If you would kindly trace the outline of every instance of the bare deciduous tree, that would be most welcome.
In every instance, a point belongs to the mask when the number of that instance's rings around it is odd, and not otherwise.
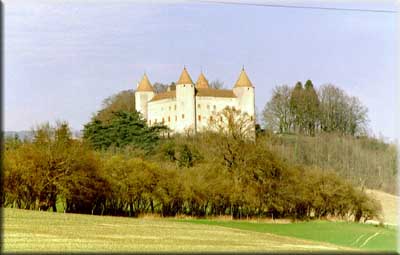
[[[131,112],[135,111],[135,94],[134,90],[125,90],[111,96],[103,100],[102,109],[96,114],[95,118],[101,121],[105,121],[106,122],[111,118],[112,118],[114,112],[123,111]]]
[[[339,132],[343,134],[358,135],[364,134],[366,130],[368,121],[367,114],[367,108],[360,102],[358,98],[349,96],[341,89],[331,84],[320,86],[319,92],[320,104],[320,120],[321,130],[327,132]]]
[[[210,84],[209,84],[211,88],[218,89],[223,89],[224,87],[224,82],[223,82],[218,79],[215,80],[210,82]]]
[[[264,123],[266,128],[281,133],[285,133],[289,132],[291,127],[293,123],[293,120],[290,109],[290,98],[292,89],[286,85],[278,86],[274,89],[272,98],[266,105],[263,112],[263,117]]]

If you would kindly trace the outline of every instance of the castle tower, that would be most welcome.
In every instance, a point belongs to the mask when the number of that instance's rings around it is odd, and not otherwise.
[[[179,79],[176,84],[176,92],[177,118],[178,120],[176,126],[176,132],[182,132],[187,130],[195,133],[196,128],[196,124],[195,91],[195,87],[193,82],[190,76],[185,67],[184,68]]]
[[[142,114],[145,119],[149,118],[148,117],[148,103],[154,96],[154,90],[146,74],[144,74],[142,79],[138,85],[135,94],[135,106],[136,110]]]
[[[255,94],[254,87],[251,82],[246,73],[244,67],[243,67],[236,83],[234,86],[233,91],[237,97],[238,99],[238,103],[239,109],[243,112],[245,112],[250,115],[251,119],[255,121]]]
[[[209,88],[209,84],[207,79],[205,77],[203,73],[204,72],[201,72],[195,86],[197,88]]]

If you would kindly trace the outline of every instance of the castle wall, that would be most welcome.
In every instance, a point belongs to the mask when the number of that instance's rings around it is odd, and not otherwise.
[[[215,115],[226,107],[233,107],[238,108],[238,100],[235,98],[212,97],[196,97],[196,113],[197,127],[197,131],[202,131],[200,130],[209,128],[209,122],[211,118],[215,118]]]
[[[255,130],[256,117],[255,114],[255,92],[253,87],[236,87],[238,88],[233,88],[233,92],[235,93],[238,98],[238,104],[239,108],[243,113],[247,113],[250,117],[250,118],[253,122],[253,126],[252,131],[250,135],[254,140],[256,135]]]
[[[234,92],[238,99],[238,109],[240,109],[243,113],[247,113],[254,121],[255,119],[255,97],[254,88],[250,87],[240,87],[236,88],[233,88],[233,92]]]
[[[178,115],[176,98],[167,98],[169,99],[165,99],[149,102],[148,105],[148,124],[150,125],[154,125],[155,123],[167,125],[171,130],[175,130],[177,125],[178,120]]]
[[[188,131],[190,132],[194,132],[196,128],[195,99],[195,91],[194,84],[176,84],[176,94],[177,116],[178,120],[175,127],[175,132],[184,132]]]
[[[154,92],[148,91],[141,91],[135,93],[135,108],[138,112],[142,113],[143,116],[146,120],[148,117],[148,102],[153,98],[154,94]]]

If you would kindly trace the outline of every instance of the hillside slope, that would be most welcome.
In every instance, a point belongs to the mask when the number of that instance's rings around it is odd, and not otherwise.
[[[333,171],[340,176],[358,186],[363,186],[370,189],[385,191],[391,194],[397,194],[397,149],[395,144],[388,144],[378,139],[367,137],[356,137],[322,133],[313,137],[296,134],[266,134],[264,138],[270,149],[290,163],[311,167],[315,166],[324,171]]]
[[[366,190],[366,193],[381,203],[382,209],[382,216],[384,223],[386,223],[392,225],[398,225],[398,219],[397,219],[399,212],[398,204],[399,202],[399,196],[397,196],[377,190],[372,190],[368,189],[370,190]]]

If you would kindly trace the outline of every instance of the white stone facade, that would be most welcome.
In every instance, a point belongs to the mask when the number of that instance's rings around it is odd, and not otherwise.
[[[243,69],[237,82],[232,90],[218,89],[210,88],[203,74],[201,74],[198,81],[194,85],[185,67],[181,76],[173,90],[157,94],[152,91],[151,85],[146,76],[144,76],[135,93],[135,104],[137,110],[143,114],[149,125],[162,124],[168,126],[171,131],[180,133],[185,132],[196,132],[208,128],[210,122],[215,118],[217,113],[227,107],[233,107],[249,115],[253,121],[255,118],[255,90]]]

